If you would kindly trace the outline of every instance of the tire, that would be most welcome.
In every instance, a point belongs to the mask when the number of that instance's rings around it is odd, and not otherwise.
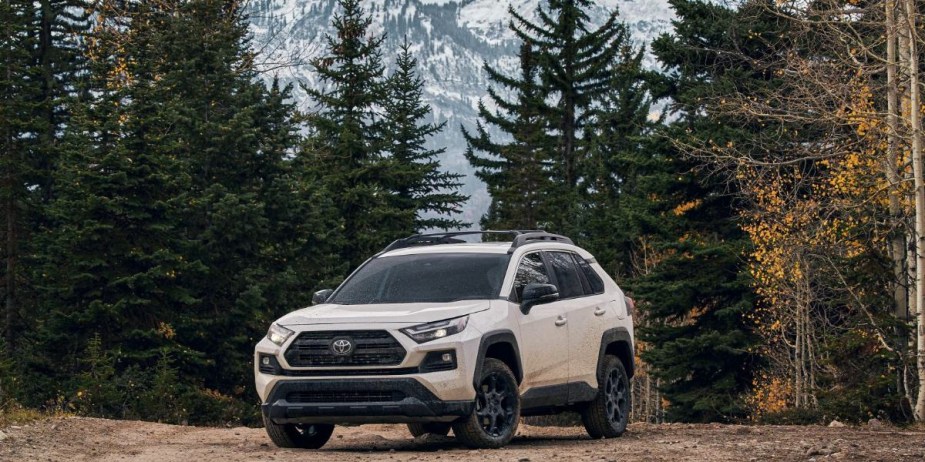
[[[582,421],[588,434],[593,438],[612,438],[621,436],[625,431],[627,427],[631,396],[628,377],[622,362],[614,356],[606,356],[598,373],[598,385],[599,389],[596,397],[581,413]]]
[[[410,432],[415,438],[423,435],[430,434],[441,436],[447,436],[451,428],[451,424],[445,423],[409,423],[407,425]]]
[[[483,449],[501,448],[513,438],[520,420],[520,397],[516,378],[506,364],[494,358],[488,358],[484,361],[478,381],[479,386],[472,414],[456,422],[452,426],[456,438],[470,448]]]
[[[277,447],[285,448],[319,449],[327,442],[333,433],[334,425],[328,424],[275,424],[264,416],[264,423],[267,434]]]

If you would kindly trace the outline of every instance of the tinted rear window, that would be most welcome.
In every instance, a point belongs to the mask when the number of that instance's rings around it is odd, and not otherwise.
[[[563,252],[549,252],[550,262],[556,277],[560,298],[569,298],[583,296],[584,294],[581,278],[578,273],[578,270],[570,254]]]
[[[592,294],[601,294],[605,290],[603,281],[600,277],[587,261],[579,256],[574,255],[574,257],[585,276],[590,286]]]
[[[492,254],[444,253],[440,254],[425,254],[375,258],[366,264],[341,285],[330,302],[340,304],[432,303],[449,302],[459,300],[492,299],[498,297],[510,256],[506,254]]]

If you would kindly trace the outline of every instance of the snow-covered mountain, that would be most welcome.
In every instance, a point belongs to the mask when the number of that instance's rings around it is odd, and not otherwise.
[[[464,220],[476,225],[490,202],[483,184],[475,178],[464,156],[465,145],[459,126],[473,127],[476,120],[476,107],[479,99],[485,97],[489,83],[483,69],[483,62],[515,76],[517,43],[507,25],[509,20],[508,7],[534,20],[537,6],[546,2],[542,0],[363,0],[364,9],[373,17],[373,32],[386,34],[383,53],[387,67],[391,63],[401,42],[407,37],[419,62],[419,70],[426,83],[425,98],[433,109],[433,122],[447,122],[446,130],[431,141],[434,145],[448,148],[442,163],[446,170],[467,174],[464,192],[471,197],[464,214]],[[324,51],[324,35],[331,31],[332,18],[337,11],[336,0],[252,0],[249,10],[254,37],[253,44],[260,56],[259,61],[267,79],[277,76],[285,83],[296,81],[315,88],[320,84],[307,62]],[[628,25],[637,44],[647,43],[669,28],[672,13],[666,0],[598,0],[590,15],[593,20],[603,22],[615,7]],[[315,105],[298,89],[295,95],[302,110],[311,111]]]

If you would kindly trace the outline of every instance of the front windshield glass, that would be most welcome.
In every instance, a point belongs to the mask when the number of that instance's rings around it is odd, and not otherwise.
[[[443,253],[439,254],[423,254],[375,258],[364,265],[339,288],[329,303],[343,304],[431,303],[448,302],[459,300],[491,299],[498,297],[510,256],[506,254]]]

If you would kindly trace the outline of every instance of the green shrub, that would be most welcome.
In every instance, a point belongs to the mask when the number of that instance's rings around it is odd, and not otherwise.
[[[102,342],[100,337],[97,333],[90,340],[81,361],[85,368],[76,378],[76,390],[68,404],[71,409],[81,415],[104,417],[125,417],[128,411],[126,394],[120,385],[122,377],[117,377],[115,365],[115,359],[110,352],[102,348]]]
[[[180,400],[184,410],[189,417],[188,423],[192,425],[215,425],[260,427],[262,423],[258,406],[224,394],[212,389],[203,388],[193,390],[184,395]]]
[[[12,356],[8,351],[4,339],[0,338],[0,411],[9,408],[15,403],[15,399],[19,383],[19,379],[15,372],[16,369],[14,360]]]
[[[146,386],[143,392],[138,396],[136,410],[139,418],[158,422],[178,424],[188,421],[188,413],[178,398],[186,393],[186,388],[181,384],[177,369],[173,367],[171,358],[167,350],[163,350],[153,370],[149,372],[150,377],[145,377]]]

